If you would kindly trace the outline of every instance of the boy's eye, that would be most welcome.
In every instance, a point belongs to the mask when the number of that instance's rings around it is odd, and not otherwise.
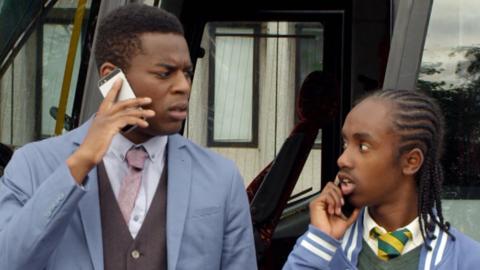
[[[184,72],[186,77],[190,79],[190,80],[192,79],[194,74],[192,73],[194,73],[193,70],[189,69],[190,70],[187,70]]]
[[[191,82],[193,78],[193,73],[189,71],[185,71],[184,74],[185,78]]]
[[[361,152],[364,152],[369,150],[369,146],[367,144],[361,143],[359,146]]]

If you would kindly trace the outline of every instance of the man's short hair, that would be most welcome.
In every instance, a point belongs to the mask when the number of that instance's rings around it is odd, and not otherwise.
[[[144,33],[173,33],[181,35],[184,34],[182,25],[176,16],[162,9],[141,4],[129,4],[111,11],[99,24],[95,48],[95,57],[98,69],[104,62],[110,62],[115,65],[126,71],[129,67],[131,58],[142,51],[142,47],[140,35]]]

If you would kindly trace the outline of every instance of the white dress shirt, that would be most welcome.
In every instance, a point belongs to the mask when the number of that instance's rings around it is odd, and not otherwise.
[[[363,238],[367,243],[374,253],[377,254],[378,252],[378,243],[377,239],[372,239],[370,236],[370,232],[374,227],[378,227],[385,233],[387,232],[386,229],[378,225],[368,213],[368,208],[366,208],[364,212],[363,222],[364,226],[363,234]],[[402,255],[410,251],[423,244],[423,240],[419,224],[418,217],[404,227],[399,229],[407,228],[412,234],[412,240],[407,241],[401,254]]]
[[[113,139],[111,144],[107,152],[103,158],[104,165],[112,187],[115,197],[118,198],[119,191],[123,180],[128,171],[128,166],[125,157],[128,150],[134,146],[143,146],[148,154],[148,158],[145,161],[142,177],[141,185],[128,226],[130,233],[134,239],[137,235],[142,225],[154,196],[164,168],[165,160],[165,151],[168,139],[168,136],[157,136],[152,138],[146,142],[139,145],[135,145],[121,134],[117,134]]]

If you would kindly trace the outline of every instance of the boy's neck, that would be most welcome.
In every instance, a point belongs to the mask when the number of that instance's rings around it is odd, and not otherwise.
[[[412,222],[418,215],[418,195],[416,190],[411,190],[402,192],[401,200],[395,203],[391,203],[374,206],[369,206],[368,209],[370,215],[375,222],[390,232],[406,226]]]

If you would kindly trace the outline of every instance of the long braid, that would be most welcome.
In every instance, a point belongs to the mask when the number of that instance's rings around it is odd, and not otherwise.
[[[442,209],[441,200],[443,177],[442,167],[440,163],[443,149],[444,123],[443,116],[438,105],[433,99],[418,91],[404,90],[384,90],[374,92],[364,98],[376,98],[390,102],[393,106],[393,129],[400,135],[399,150],[399,156],[415,148],[420,149],[423,153],[424,157],[424,161],[419,171],[416,175],[416,179],[418,195],[418,204],[419,222],[422,235],[425,244],[428,249],[431,249],[426,239],[435,239],[434,235],[435,225],[455,239],[449,232],[450,224],[444,220]]]

